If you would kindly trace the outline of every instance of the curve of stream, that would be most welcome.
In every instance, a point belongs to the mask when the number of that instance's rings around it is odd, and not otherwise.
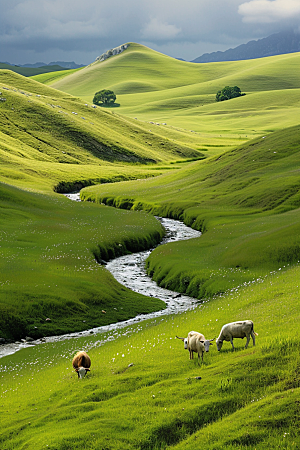
[[[51,336],[29,342],[25,340],[4,345],[0,345],[0,358],[14,353],[24,348],[44,343],[53,343],[68,339],[76,338],[114,331],[144,320],[186,311],[195,308],[197,304],[197,300],[188,296],[176,293],[176,292],[161,288],[146,274],[145,267],[145,261],[153,249],[124,256],[115,259],[107,263],[106,267],[118,282],[136,292],[161,299],[165,302],[166,308],[162,310],[148,314],[140,315],[128,320],[76,333],[72,333],[58,336]],[[166,234],[160,245],[170,242],[200,237],[201,233],[188,227],[181,222],[176,220],[163,218],[158,218],[166,230]],[[72,200],[80,201],[79,194],[64,194]]]

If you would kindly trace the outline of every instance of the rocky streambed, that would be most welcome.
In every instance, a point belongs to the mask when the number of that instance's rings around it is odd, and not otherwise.
[[[134,291],[149,296],[159,298],[165,302],[166,308],[160,311],[143,315],[139,315],[134,318],[129,320],[92,329],[81,332],[43,338],[34,341],[25,339],[20,342],[8,344],[0,345],[0,358],[7,355],[12,354],[24,348],[48,342],[56,342],[64,340],[114,331],[144,320],[171,314],[179,313],[195,307],[197,303],[196,299],[161,288],[146,274],[145,267],[145,261],[151,252],[151,250],[119,257],[109,262],[106,267],[112,274],[117,281]],[[158,218],[166,230],[166,234],[160,245],[170,242],[200,237],[201,233],[188,227],[181,222],[172,219]],[[80,201],[79,194],[65,194],[70,200]]]
[[[145,269],[145,262],[152,250],[121,256],[109,262],[105,267],[110,271],[117,281],[134,291],[149,296],[159,298],[166,303],[166,309],[146,316],[150,317],[181,312],[191,308],[196,304],[196,300],[188,296],[176,293],[172,291],[159,287],[151,278],[147,276]],[[181,222],[172,219],[158,218],[166,230],[166,235],[160,245],[171,242],[199,237],[201,233],[188,227]]]

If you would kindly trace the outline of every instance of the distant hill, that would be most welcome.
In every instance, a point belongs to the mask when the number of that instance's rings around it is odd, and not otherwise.
[[[59,65],[47,65],[40,67],[32,68],[34,67],[28,67],[11,65],[6,63],[0,63],[0,69],[3,69],[10,70],[26,77],[30,77],[36,75],[44,73],[52,72],[56,72],[60,71],[69,70]]]
[[[233,49],[229,49],[223,52],[220,51],[211,53],[206,53],[191,62],[198,63],[245,60],[265,57],[289,53],[300,52],[300,34],[290,30],[291,31],[285,31],[274,34],[262,39],[250,41],[246,44],[243,44]]]
[[[65,69],[74,69],[84,67],[84,65],[82,64],[78,64],[73,61],[71,62],[59,61],[55,61],[47,64],[42,62],[38,62],[33,64],[29,64],[19,65],[19,67],[37,68],[45,66],[59,66]]]

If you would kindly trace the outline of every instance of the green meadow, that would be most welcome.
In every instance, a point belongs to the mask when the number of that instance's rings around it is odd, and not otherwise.
[[[0,285],[0,337],[18,339],[27,336],[40,337],[79,331],[122,321],[136,315],[165,308],[162,301],[135,293],[118,284],[105,268],[104,262],[116,256],[154,246],[164,233],[154,214],[177,219],[202,232],[202,237],[157,247],[147,260],[147,271],[159,285],[198,298],[198,308],[179,315],[165,316],[114,331],[27,348],[0,360],[1,396],[0,449],[130,449],[156,450],[161,449],[254,450],[299,448],[299,339],[298,335],[300,238],[299,193],[299,109],[300,53],[253,60],[204,64],[180,62],[133,42],[126,51],[103,62],[95,62],[80,70],[39,75],[33,79],[0,69],[0,93],[7,100],[0,103]],[[256,346],[244,350],[245,341],[235,339],[235,353],[226,341],[219,354],[214,343],[203,362],[191,361],[177,336],[186,336],[190,330],[198,330],[210,339],[218,336],[223,323],[252,318],[257,335]],[[83,348],[92,358],[91,372],[80,382],[71,366],[73,353]],[[115,91],[118,105],[112,108],[92,107],[93,94],[104,87]],[[246,96],[223,102],[215,102],[215,93],[226,85],[238,85]],[[81,189],[81,203],[71,202],[59,193]]]
[[[177,315],[148,321],[116,331],[32,347],[1,360],[1,425],[0,446],[4,450],[36,448],[38,450],[95,449],[162,449],[253,450],[278,449],[293,450],[299,448],[299,410],[300,378],[299,339],[298,324],[300,307],[299,300],[299,265],[289,269],[273,272],[259,282],[241,288],[202,304],[196,310]],[[223,323],[245,317],[252,317],[257,335],[255,348],[250,341],[248,349],[244,351],[244,340],[235,339],[236,350],[232,353],[230,343],[225,343],[218,354],[215,343],[204,356],[203,364],[189,358],[188,353],[175,335],[186,336],[191,329],[200,329],[208,339],[217,336]],[[92,359],[91,371],[84,380],[79,380],[71,365],[72,356],[79,348],[87,350]]]
[[[0,293],[0,321],[1,337],[8,339],[18,339],[28,336],[35,338],[78,331],[120,321],[140,314],[165,308],[162,301],[137,294],[120,285],[103,266],[102,262],[123,254],[151,247],[160,240],[163,233],[161,225],[154,217],[141,213],[132,214],[127,211],[119,211],[104,206],[100,207],[89,203],[79,204],[57,194],[51,197],[44,194],[31,193],[0,183],[0,255],[1,288]]]

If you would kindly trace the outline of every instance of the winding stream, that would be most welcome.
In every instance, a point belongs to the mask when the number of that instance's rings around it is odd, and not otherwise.
[[[30,342],[25,341],[2,345],[0,345],[0,358],[14,353],[24,348],[44,343],[53,343],[68,339],[91,336],[100,333],[114,332],[132,324],[140,322],[144,320],[181,312],[194,308],[197,304],[197,300],[188,296],[179,294],[169,290],[161,288],[147,275],[144,267],[146,258],[151,254],[151,250],[119,257],[109,262],[105,267],[110,271],[117,281],[134,291],[149,296],[159,298],[166,303],[166,308],[160,311],[137,316],[129,320],[95,328],[81,332],[43,338]],[[200,237],[201,233],[188,227],[181,222],[172,219],[158,218],[166,230],[166,235],[160,245],[170,242]],[[65,194],[70,200],[80,201],[79,194]],[[96,346],[95,342],[89,346],[91,347]],[[105,341],[97,342],[99,346]],[[112,340],[109,336],[106,340]]]
[[[196,305],[197,301],[193,298],[183,295],[174,292],[166,289],[160,288],[151,278],[147,276],[145,269],[145,262],[152,250],[121,256],[109,262],[106,267],[112,274],[117,281],[134,291],[148,296],[152,296],[163,300],[166,304],[166,309],[158,312],[146,315],[147,318],[152,317],[156,317],[162,315],[182,312],[192,308]],[[171,219],[159,218],[166,231],[166,235],[160,245],[171,242],[199,237],[201,233],[188,227],[181,222]]]

